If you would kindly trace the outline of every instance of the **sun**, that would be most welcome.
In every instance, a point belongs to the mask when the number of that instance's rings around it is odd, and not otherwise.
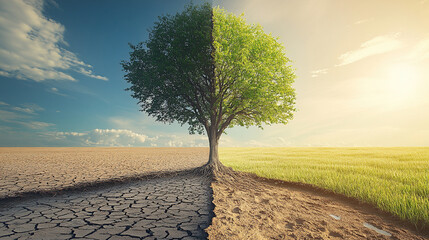
[[[394,103],[402,102],[405,103],[410,101],[415,96],[419,79],[419,72],[417,68],[411,64],[407,63],[399,63],[391,65],[387,68],[386,80],[385,78],[384,84],[385,92],[390,100]]]
[[[413,66],[409,64],[397,64],[390,66],[389,76],[388,80],[389,84],[388,88],[394,93],[398,95],[398,96],[411,94],[415,88],[416,83],[417,79],[417,69]]]

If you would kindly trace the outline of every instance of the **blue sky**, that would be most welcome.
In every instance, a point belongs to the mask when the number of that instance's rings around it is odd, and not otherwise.
[[[234,128],[221,138],[221,146],[429,146],[429,98],[427,94],[429,74],[425,67],[429,62],[429,9],[427,1],[380,1],[375,4],[365,1],[338,4],[334,1],[270,1],[243,0],[239,1],[214,1],[213,5],[219,5],[229,11],[239,14],[243,12],[250,23],[258,23],[283,41],[297,71],[296,83],[298,112],[289,125],[267,126],[263,131],[256,128]],[[104,0],[42,1],[0,0],[0,146],[207,146],[206,136],[189,136],[186,126],[162,124],[140,112],[135,100],[124,90],[127,86],[119,62],[127,59],[129,50],[128,43],[136,43],[146,40],[149,29],[160,15],[181,11],[189,1],[182,0],[168,1],[108,1]]]

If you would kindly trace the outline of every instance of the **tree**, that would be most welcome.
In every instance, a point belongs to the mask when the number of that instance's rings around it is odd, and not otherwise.
[[[148,40],[137,45],[131,45],[130,60],[122,62],[126,81],[132,85],[128,88],[134,98],[138,99],[141,110],[154,117],[159,121],[169,123],[176,121],[183,125],[188,124],[190,133],[207,134],[210,148],[209,160],[205,167],[211,171],[219,171],[225,167],[219,162],[218,149],[219,139],[227,127],[255,125],[262,128],[263,124],[281,123],[286,124],[293,116],[295,101],[295,94],[292,84],[295,78],[289,59],[285,56],[284,48],[278,39],[264,32],[261,26],[247,24],[242,16],[236,16],[218,8],[213,9],[208,3],[200,6],[189,5],[184,11],[173,16],[161,16],[150,31]]]

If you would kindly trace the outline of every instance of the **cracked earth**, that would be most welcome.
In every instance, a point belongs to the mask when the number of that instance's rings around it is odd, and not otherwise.
[[[62,189],[78,187],[87,184],[91,184],[115,180],[121,180],[156,173],[181,171],[201,166],[208,160],[208,148],[118,148],[0,148],[0,199],[21,196],[29,192],[57,191]]]
[[[147,180],[101,188],[95,190],[79,192],[75,191],[52,197],[40,197],[28,199],[9,201],[3,199],[0,203],[0,239],[107,239],[111,240],[118,239],[205,239],[207,235],[204,230],[210,225],[212,210],[212,196],[209,179],[198,175],[187,174]]]

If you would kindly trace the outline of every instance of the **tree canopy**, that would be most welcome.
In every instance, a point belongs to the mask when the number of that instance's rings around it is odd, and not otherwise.
[[[238,125],[247,127],[253,125],[260,127],[264,124],[281,123],[286,124],[293,116],[295,101],[295,93],[292,86],[295,76],[289,60],[285,55],[285,49],[278,39],[264,32],[261,26],[247,24],[243,16],[237,16],[218,8],[213,8],[208,3],[199,6],[189,5],[184,11],[173,16],[161,16],[149,33],[149,40],[135,45],[130,45],[132,50],[129,61],[123,61],[122,65],[125,72],[125,80],[132,85],[128,88],[134,98],[138,99],[141,110],[163,122],[177,121],[181,124],[188,124],[190,133],[207,133],[210,145],[209,163],[218,164],[218,140],[226,128]]]
[[[284,48],[277,38],[265,33],[260,25],[248,25],[243,17],[229,14],[224,10],[215,7],[213,14],[214,27],[213,32],[215,68],[215,78],[219,87],[216,91],[219,101],[219,114],[221,121],[219,128],[221,134],[226,127],[232,127],[236,125],[245,126],[257,125],[262,128],[262,124],[282,123],[286,124],[293,116],[295,100],[295,93],[292,87],[295,77],[293,70],[288,64],[290,60],[286,57]]]
[[[121,62],[126,73],[125,78],[131,85],[127,90],[132,90],[132,97],[138,99],[141,110],[154,117],[159,121],[170,123],[176,121],[182,124],[189,124],[190,133],[203,133],[205,121],[209,115],[209,108],[206,106],[210,83],[214,78],[214,68],[212,54],[213,50],[211,37],[212,21],[212,11],[210,5],[206,4],[201,6],[189,6],[185,11],[174,16],[161,16],[150,31],[148,41],[130,46],[132,50],[129,62]]]

